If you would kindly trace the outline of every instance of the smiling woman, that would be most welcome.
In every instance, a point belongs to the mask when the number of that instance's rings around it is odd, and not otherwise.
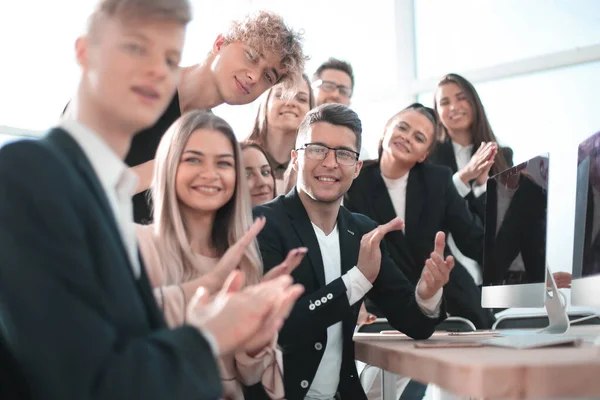
[[[240,147],[229,124],[214,114],[202,111],[194,111],[185,114],[165,133],[158,148],[152,187],[155,221],[153,225],[137,225],[136,230],[140,248],[157,301],[162,308],[168,324],[173,327],[184,324],[186,306],[201,285],[212,294],[221,288],[217,278],[225,268],[232,270],[237,266],[227,262],[219,263],[227,249],[235,244],[252,225],[251,206],[241,156]],[[274,340],[269,343],[263,343],[242,353],[220,358],[220,364],[225,394],[224,398],[243,400],[242,384],[251,385],[260,382],[263,376],[272,377],[267,391],[277,398],[282,398],[276,353]],[[258,283],[262,276],[263,268],[256,242],[249,244],[242,257],[238,268],[244,272],[246,285]]]
[[[303,81],[299,86],[288,91],[281,85],[276,85],[264,95],[259,107],[252,132],[248,139],[252,140],[260,144],[265,151],[274,174],[278,193],[285,193],[284,175],[290,160],[291,152],[294,148],[298,128],[307,112],[314,107],[315,102],[308,77],[303,74]]]

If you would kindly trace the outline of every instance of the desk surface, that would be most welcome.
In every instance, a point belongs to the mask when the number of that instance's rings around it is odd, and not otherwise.
[[[403,376],[408,376],[424,383],[432,383],[456,395],[492,398],[516,398],[579,397],[600,396],[600,348],[586,342],[577,347],[555,347],[521,350],[492,347],[432,349],[419,349],[414,346],[416,341],[405,337],[383,340],[379,334],[355,334],[356,358],[366,363]],[[600,326],[580,326],[571,328],[568,335],[592,337],[600,335]],[[455,338],[436,336],[428,340],[432,342],[462,341],[473,342],[484,340],[490,337],[461,337]]]

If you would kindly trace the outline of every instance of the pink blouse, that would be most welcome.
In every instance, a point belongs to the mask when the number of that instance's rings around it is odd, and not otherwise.
[[[252,357],[243,352],[222,357],[219,361],[225,400],[243,400],[242,383],[247,386],[253,385],[261,381],[267,393],[271,399],[284,399],[283,372],[283,363],[281,351],[276,347],[276,336],[271,344],[257,355]],[[161,262],[160,254],[157,248],[160,243],[154,232],[154,225],[136,225],[136,234],[139,246],[150,282],[154,289],[154,294],[158,304],[162,309],[168,325],[174,327],[184,324],[187,304],[183,291],[179,286],[180,282],[170,282],[166,270],[167,266]],[[212,258],[197,254],[198,265],[202,265],[204,270],[217,264],[219,258]],[[195,279],[201,275],[199,270]]]

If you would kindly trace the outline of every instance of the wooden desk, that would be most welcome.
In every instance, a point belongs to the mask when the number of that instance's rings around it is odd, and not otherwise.
[[[374,338],[377,334],[356,334],[355,338],[356,358],[368,364],[399,375],[413,378],[421,382],[434,384],[449,392],[463,396],[492,398],[600,397],[600,348],[585,342],[580,347],[556,347],[522,350],[491,347],[435,349],[419,349],[414,347],[415,340],[407,338],[396,338],[392,340],[383,340]],[[568,335],[591,337],[600,335],[600,327],[594,326],[571,327]],[[447,341],[452,340],[474,342],[488,338],[463,337],[459,338],[442,337],[436,336],[429,341]]]

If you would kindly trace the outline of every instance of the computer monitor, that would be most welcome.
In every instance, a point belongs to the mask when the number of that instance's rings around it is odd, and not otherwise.
[[[482,306],[486,308],[544,307],[546,298],[546,252],[549,155],[547,153],[535,157],[489,178],[487,183],[483,273]]]
[[[577,185],[576,192],[575,227],[574,238],[571,301],[572,305],[595,307],[600,307],[600,174],[600,131],[580,143],[578,150]]]

